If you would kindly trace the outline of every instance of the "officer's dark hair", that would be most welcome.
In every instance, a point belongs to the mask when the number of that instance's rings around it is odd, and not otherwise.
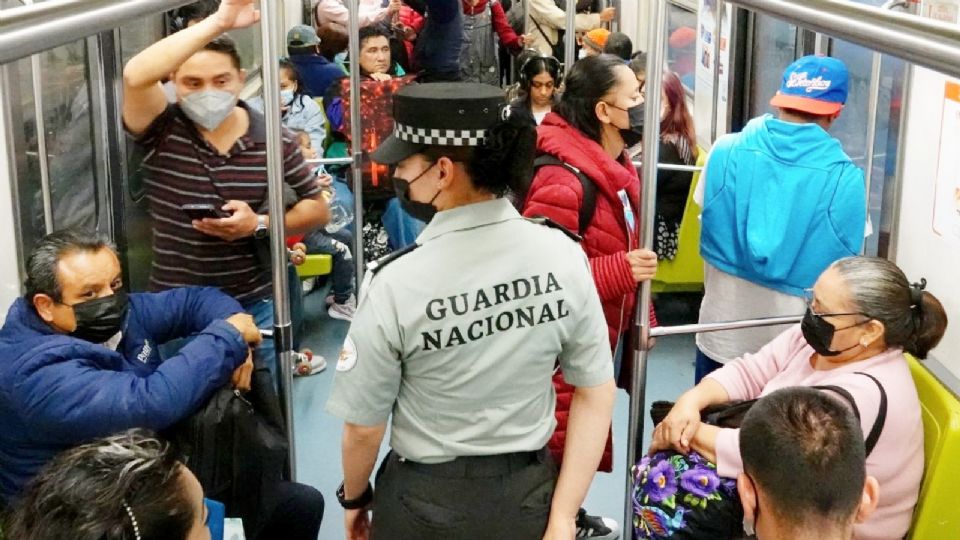
[[[434,162],[441,157],[447,157],[453,161],[465,164],[474,186],[499,197],[511,192],[522,192],[529,183],[533,173],[533,159],[536,146],[536,129],[523,121],[518,115],[512,115],[490,128],[485,144],[477,147],[461,147],[441,146],[427,147],[421,152]]]
[[[116,253],[115,245],[106,237],[95,231],[76,228],[71,228],[54,232],[40,239],[28,257],[26,264],[25,298],[31,305],[36,294],[44,294],[58,302],[62,301],[62,286],[58,278],[58,264],[65,256],[78,252],[96,253],[103,249],[109,249]]]
[[[864,441],[860,424],[848,406],[824,392],[808,387],[792,387],[776,391],[758,400],[744,417],[739,434],[740,450],[745,472],[771,503],[773,511],[781,521],[796,525],[812,525],[826,520],[845,525],[853,518],[861,500],[866,477]]]
[[[596,104],[617,85],[617,68],[625,65],[620,58],[605,53],[595,56],[589,56],[576,62],[565,78],[565,88],[558,105],[552,109],[574,127],[599,144],[601,140],[602,127],[595,111]]]
[[[617,56],[626,62],[630,60],[631,55],[633,51],[633,44],[629,37],[625,33],[619,32],[614,32],[609,35],[606,43],[602,52]]]
[[[234,68],[238,70],[242,70],[242,61],[235,41],[228,34],[222,34],[203,46],[201,50],[215,52],[223,54],[229,57]]]
[[[336,55],[346,50],[349,44],[349,36],[346,27],[338,23],[332,22],[322,24],[318,29],[318,36],[320,40],[319,50],[321,55],[325,57],[328,61],[333,61]]]
[[[196,518],[194,508],[186,492],[182,476],[186,469],[177,459],[170,445],[146,430],[134,429],[67,450],[44,467],[28,486],[21,501],[16,506],[7,532],[9,537],[21,540],[58,540],[66,538],[109,540],[127,540],[137,537],[143,540],[182,540],[186,538]]]

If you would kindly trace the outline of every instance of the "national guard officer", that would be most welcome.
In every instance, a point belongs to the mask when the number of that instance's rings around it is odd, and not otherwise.
[[[491,86],[462,83],[439,83],[409,86],[395,96],[395,132],[371,156],[377,162],[396,165],[394,188],[406,211],[429,223],[414,246],[371,265],[356,315],[343,348],[327,410],[345,421],[342,451],[345,480],[337,495],[346,512],[347,538],[406,539],[574,539],[576,515],[597,467],[611,420],[615,388],[605,322],[587,261],[574,235],[546,223],[523,219],[503,195],[530,177],[535,137],[533,128],[509,122],[503,91]],[[557,362],[576,389],[570,413],[565,457],[559,476],[544,447],[554,430],[554,391],[551,378]],[[375,494],[369,481],[390,414],[392,451],[379,468]]]

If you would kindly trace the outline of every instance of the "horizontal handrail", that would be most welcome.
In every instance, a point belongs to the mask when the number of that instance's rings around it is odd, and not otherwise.
[[[936,70],[952,76],[960,76],[960,27],[931,19],[900,13],[852,2],[835,0],[726,0],[731,3],[755,12],[771,16],[810,30],[855,43],[870,49],[902,58],[915,64]]]
[[[306,159],[305,162],[311,165],[350,165],[353,163],[353,159],[350,157],[344,157],[342,158],[328,158]]]
[[[161,13],[191,3],[191,0],[51,0],[19,7],[0,10],[0,64],[10,62],[121,26],[126,23],[144,17]]]
[[[657,166],[658,170],[680,171],[689,172],[698,172],[704,170],[703,166],[688,165],[664,163],[658,163]],[[642,167],[642,161],[632,161],[633,166],[637,168]]]
[[[702,333],[729,330],[800,323],[802,316],[780,316],[778,317],[772,317],[713,323],[679,325],[651,328],[650,333],[651,337],[697,333]]]

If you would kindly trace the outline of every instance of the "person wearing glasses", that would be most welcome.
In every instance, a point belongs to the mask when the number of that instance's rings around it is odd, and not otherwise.
[[[701,424],[701,411],[710,405],[760,398],[783,388],[801,386],[826,388],[851,403],[859,418],[867,449],[866,474],[877,479],[882,496],[874,514],[855,528],[855,539],[888,540],[901,539],[908,532],[919,491],[924,465],[923,430],[919,400],[904,353],[923,359],[938,343],[946,330],[947,316],[941,303],[925,289],[926,280],[911,285],[902,271],[888,259],[858,256],[840,259],[823,272],[807,295],[807,306],[803,322],[788,329],[756,353],[744,355],[711,374],[679,398],[668,415],[655,428],[650,449],[653,458],[642,465],[648,470],[637,472],[643,479],[666,471],[662,451],[677,452],[702,475],[696,496],[704,500],[704,509],[726,497],[718,488],[743,472],[739,430]],[[641,483],[641,521],[657,516],[661,523],[671,521],[657,512],[673,516],[680,511],[684,528],[694,526],[698,509],[666,508],[667,494],[658,487],[685,480],[668,475],[663,481]]]

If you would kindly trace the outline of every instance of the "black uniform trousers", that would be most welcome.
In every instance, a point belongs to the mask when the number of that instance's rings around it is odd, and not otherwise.
[[[377,476],[373,505],[372,536],[373,540],[488,540],[492,538],[516,540],[540,540],[546,528],[557,476],[557,469],[548,451],[544,449],[539,451],[476,457],[461,457],[447,463],[427,465],[405,460],[392,451],[383,462]]]

